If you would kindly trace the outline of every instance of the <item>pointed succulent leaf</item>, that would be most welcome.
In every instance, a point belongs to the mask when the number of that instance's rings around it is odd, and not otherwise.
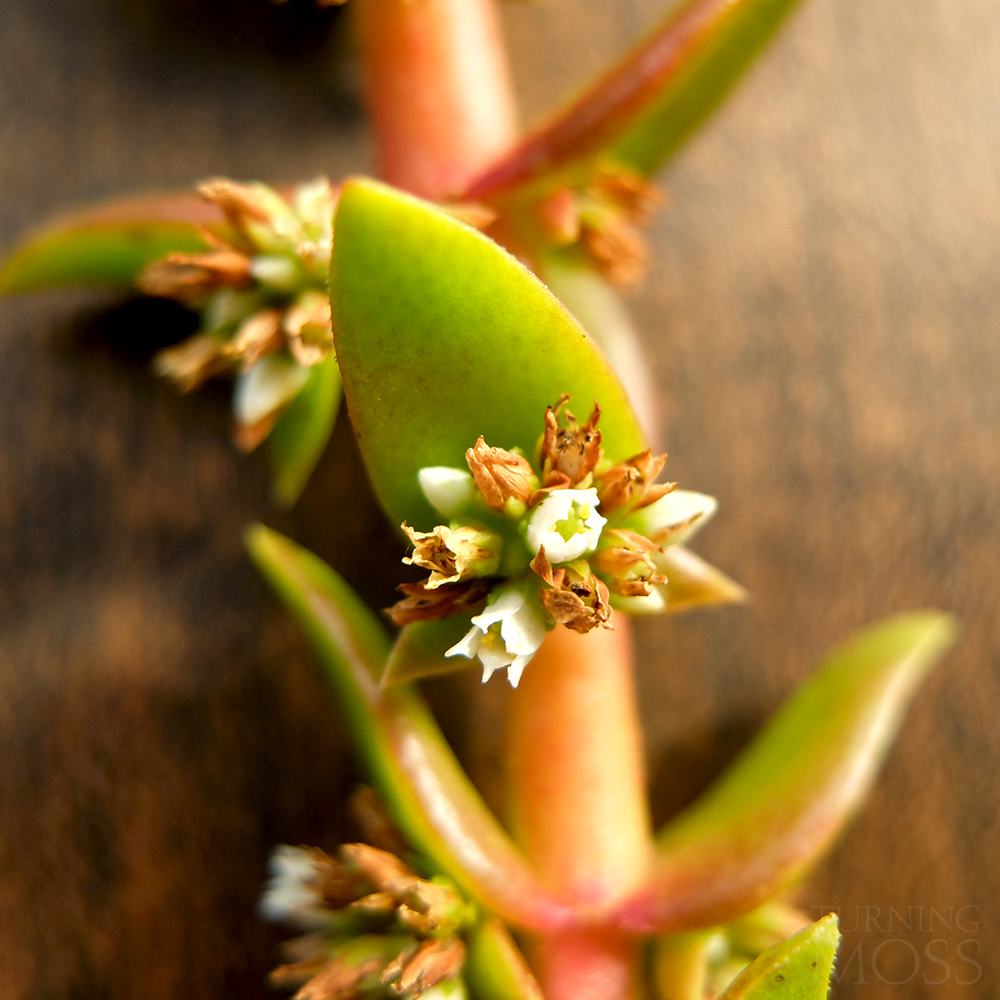
[[[407,684],[381,689],[378,680],[388,656],[389,643],[377,619],[338,575],[318,558],[276,532],[259,525],[250,530],[246,541],[252,557],[307,633],[338,696],[358,750],[382,798],[409,843],[471,895],[508,920],[536,929],[561,926],[572,919],[572,910],[541,887],[527,863],[477,793],[450,750],[425,704]]]
[[[440,519],[420,490],[417,476],[423,466],[465,467],[465,453],[482,434],[489,445],[533,453],[540,437],[544,411],[566,391],[583,411],[599,399],[604,448],[611,461],[626,458],[644,449],[643,438],[621,384],[592,341],[554,296],[523,266],[488,238],[434,207],[375,182],[359,178],[345,184],[338,207],[331,279],[333,326],[348,407],[375,490],[392,519],[426,530]]]
[[[826,1000],[835,957],[840,938],[837,917],[831,913],[782,942],[773,946],[762,953],[738,976],[720,996],[718,1000]]]
[[[741,603],[747,599],[747,593],[745,589],[725,574],[682,545],[673,545],[656,555],[655,559],[658,570],[667,576],[666,593],[666,605],[669,613],[684,611],[701,606]]]
[[[939,611],[900,615],[862,631],[832,652],[819,670],[800,687],[714,786],[662,830],[648,883],[623,904],[618,914],[621,924],[634,932],[670,932],[725,923],[751,911],[797,877],[825,849],[866,794],[895,733],[904,710],[922,678],[953,641],[954,621]]]
[[[503,923],[495,917],[488,916],[468,935],[468,952],[463,972],[472,1000],[542,1000],[542,992],[524,957]]]
[[[415,622],[404,626],[390,653],[381,682],[385,686],[466,669],[470,665],[465,657],[446,657],[443,652],[457,644],[471,628],[470,614],[459,614],[432,621]]]
[[[487,199],[555,177],[573,179],[574,173],[602,155],[650,176],[692,133],[740,77],[798,0],[684,0],[662,23],[572,104],[516,147],[467,188],[465,198]]]
[[[221,224],[221,213],[193,192],[115,200],[77,213],[56,218],[22,243],[0,268],[0,293],[13,293],[76,285],[92,285],[126,287],[132,284],[150,262],[174,252],[197,253],[208,248],[199,226]]]
[[[308,380],[278,420],[268,437],[268,446],[275,497],[286,506],[294,504],[312,473],[330,437],[339,407],[341,392],[341,385],[336,359],[331,353],[325,360],[311,370]]]

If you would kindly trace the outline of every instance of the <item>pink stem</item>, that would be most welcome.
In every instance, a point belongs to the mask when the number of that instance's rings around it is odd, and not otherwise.
[[[634,887],[647,871],[652,849],[639,723],[633,686],[631,650],[625,616],[618,615],[613,630],[598,629],[584,635],[559,627],[548,635],[511,697],[508,736],[514,830],[544,883],[551,891],[593,912],[594,918]]]
[[[638,941],[607,929],[584,929],[550,934],[538,940],[533,957],[546,1000],[627,1000],[642,995],[637,975],[638,963]]]
[[[511,146],[516,138],[516,116],[494,0],[359,0],[358,18],[368,75],[368,98],[375,128],[380,176],[390,183],[424,197],[441,198],[461,192],[468,182]]]

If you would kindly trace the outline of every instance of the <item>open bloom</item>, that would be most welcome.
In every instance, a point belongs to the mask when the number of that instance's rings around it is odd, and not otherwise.
[[[595,488],[583,490],[564,489],[552,492],[534,509],[528,521],[526,537],[529,548],[536,555],[543,546],[547,557],[552,564],[572,561],[596,548],[600,539],[601,529],[608,521],[598,513],[599,498]]]
[[[543,641],[547,628],[541,612],[521,589],[513,588],[495,590],[490,603],[482,613],[472,618],[472,627],[462,640],[446,651],[446,656],[461,655],[471,659],[478,656],[483,666],[483,681],[487,681],[494,671],[506,667],[511,685],[516,687],[523,671]]]
[[[561,626],[582,633],[611,626],[612,609],[642,615],[672,610],[670,575],[682,573],[673,591],[680,606],[738,600],[742,590],[684,550],[681,557],[668,555],[666,549],[688,539],[715,512],[714,498],[656,481],[667,459],[649,449],[612,465],[604,457],[598,403],[583,424],[564,408],[569,396],[563,396],[556,407],[548,407],[534,465],[519,451],[490,446],[482,436],[466,451],[467,470],[442,466],[421,468],[418,481],[429,504],[450,521],[425,532],[402,525],[415,549],[404,561],[431,571],[428,579],[399,587],[406,596],[387,612],[402,627],[458,615],[471,615],[470,628],[444,655],[480,659],[484,681],[503,667],[514,686],[549,629]]]

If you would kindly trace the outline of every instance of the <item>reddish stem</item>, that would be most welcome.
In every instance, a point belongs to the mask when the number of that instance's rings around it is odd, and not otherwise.
[[[439,198],[459,193],[469,181],[512,145],[516,137],[514,105],[494,0],[360,0],[358,18],[368,75],[368,97],[375,128],[380,176],[392,184],[427,198]]]
[[[626,1000],[642,995],[637,979],[638,940],[606,928],[562,932],[548,935],[538,940],[533,957],[546,1000]]]
[[[511,696],[508,738],[515,832],[546,886],[558,895],[599,912],[621,897],[646,873],[652,847],[646,798],[640,731],[633,686],[631,650],[626,617],[618,615],[613,630],[598,629],[584,635],[559,627],[550,633],[525,672],[519,687]]]

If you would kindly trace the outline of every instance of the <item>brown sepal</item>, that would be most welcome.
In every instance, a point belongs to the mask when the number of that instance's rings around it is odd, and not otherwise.
[[[543,486],[547,488],[562,488],[564,483],[569,486],[578,484],[594,471],[602,456],[601,433],[597,428],[601,412],[599,404],[595,401],[592,413],[584,424],[579,425],[570,411],[564,411],[565,426],[560,425],[559,417],[569,399],[568,394],[562,394],[556,407],[547,407],[545,415],[545,427],[540,456]]]
[[[390,988],[398,995],[406,995],[414,1000],[427,990],[445,980],[456,977],[461,970],[465,955],[465,946],[456,936],[425,941],[414,956],[405,966],[400,977]]]
[[[492,584],[482,578],[442,585],[430,590],[422,583],[403,583],[397,588],[407,596],[384,612],[399,627],[415,622],[436,620],[456,614],[480,609],[484,605]]]
[[[532,569],[549,587],[540,588],[539,595],[544,607],[556,623],[584,634],[599,625],[608,628],[612,613],[607,586],[591,573],[585,577],[568,566],[553,570],[542,546],[530,565]]]
[[[481,435],[474,446],[466,451],[466,459],[477,489],[491,509],[503,511],[508,498],[513,497],[527,504],[533,492],[534,474],[530,464],[521,456],[503,449],[487,446]]]
[[[330,961],[294,995],[293,1000],[349,1000],[358,995],[358,986],[368,976],[378,971],[383,959],[377,956],[355,964],[349,965],[337,958]]]
[[[172,253],[164,259],[154,261],[147,266],[137,281],[137,286],[144,294],[178,300],[187,303],[197,302],[207,294],[223,286],[247,288],[253,284],[250,275],[250,262],[247,256],[234,250],[213,250],[202,254]]]
[[[664,467],[667,456],[663,454],[654,456],[651,448],[611,467],[597,477],[601,513],[605,515],[628,504],[635,509],[646,506],[675,489],[677,483],[656,484],[655,480]]]
[[[254,313],[242,322],[233,337],[224,347],[224,354],[239,361],[241,370],[245,372],[259,361],[262,357],[279,349],[283,344],[284,340],[281,329],[281,312],[277,309],[265,309]]]
[[[230,371],[231,363],[224,353],[224,344],[215,338],[205,334],[196,334],[179,344],[159,351],[154,358],[153,366],[156,373],[171,380],[182,393],[188,393],[202,384],[207,378]]]
[[[392,888],[394,881],[403,878],[411,879],[416,878],[415,873],[396,855],[362,843],[343,844],[339,851],[341,859],[348,868],[360,873],[372,885],[381,892],[388,892],[397,895]]]

